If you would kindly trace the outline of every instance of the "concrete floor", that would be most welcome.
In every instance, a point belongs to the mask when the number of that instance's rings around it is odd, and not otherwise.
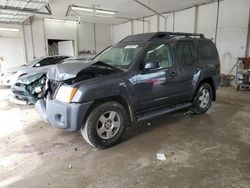
[[[187,113],[181,113],[173,114],[149,125],[141,125],[128,129],[123,142],[112,148],[105,150],[96,150],[84,142],[79,132],[71,133],[52,128],[43,123],[32,106],[21,106],[9,102],[9,90],[1,88],[0,94],[0,188],[5,187],[25,188],[30,187],[109,187],[140,187],[144,188],[151,187],[225,187],[250,187],[250,91],[244,91],[236,92],[233,88],[220,89],[218,93],[218,100],[207,114],[198,116]],[[156,158],[157,153],[165,153],[167,159],[159,162]]]

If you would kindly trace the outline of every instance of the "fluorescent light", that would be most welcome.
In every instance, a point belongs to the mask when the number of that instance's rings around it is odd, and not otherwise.
[[[59,19],[55,19],[45,18],[45,20],[50,21],[61,22],[72,23],[76,23],[76,21],[66,20]]]
[[[67,21],[64,22],[69,23],[76,23],[76,21],[65,20]]]
[[[96,12],[99,13],[109,14],[114,15],[116,12],[113,11],[103,10],[96,9]]]
[[[94,9],[90,8],[80,7],[72,7],[73,10],[78,10],[83,11],[94,12]]]
[[[64,20],[58,19],[54,19],[46,18],[47,21],[51,21],[60,22],[64,22]]]
[[[106,15],[100,14],[96,14],[93,16],[104,17],[108,17],[109,18],[114,16],[111,15]]]
[[[8,31],[19,32],[19,29],[13,28],[0,28],[0,31]]]

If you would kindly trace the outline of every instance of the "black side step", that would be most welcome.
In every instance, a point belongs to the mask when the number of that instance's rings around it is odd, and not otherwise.
[[[148,112],[144,113],[143,115],[138,117],[136,120],[138,122],[143,121],[154,118],[155,117],[159,116],[172,112],[186,108],[190,107],[191,105],[192,107],[192,103],[183,103],[183,104],[172,106],[168,108],[166,108],[159,110]]]

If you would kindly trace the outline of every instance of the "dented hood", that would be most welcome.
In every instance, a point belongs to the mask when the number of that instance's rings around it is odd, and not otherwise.
[[[72,63],[69,63],[59,64],[53,67],[48,71],[47,76],[49,79],[57,81],[63,81],[73,79],[77,77],[84,77],[85,79],[90,78],[92,78],[96,76],[105,75],[119,71],[121,71],[121,69],[112,66],[104,63],[100,61],[91,60],[87,61],[79,60],[77,60]]]
[[[48,71],[47,76],[50,79],[58,81],[68,80],[76,77],[79,72],[84,69],[90,66],[95,63],[97,62],[95,61],[77,61],[77,60],[73,63],[71,63],[59,64],[53,67]]]

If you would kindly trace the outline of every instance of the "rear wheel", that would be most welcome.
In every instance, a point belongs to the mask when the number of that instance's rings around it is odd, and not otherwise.
[[[90,114],[86,121],[86,124],[81,128],[81,132],[84,139],[91,145],[98,148],[103,149],[110,147],[118,143],[122,136],[126,128],[127,120],[127,115],[126,111],[123,106],[116,102],[109,102],[96,106]]]
[[[209,83],[203,83],[198,89],[193,101],[193,106],[192,111],[197,114],[201,114],[207,112],[210,107],[211,107],[213,95],[212,89]]]

